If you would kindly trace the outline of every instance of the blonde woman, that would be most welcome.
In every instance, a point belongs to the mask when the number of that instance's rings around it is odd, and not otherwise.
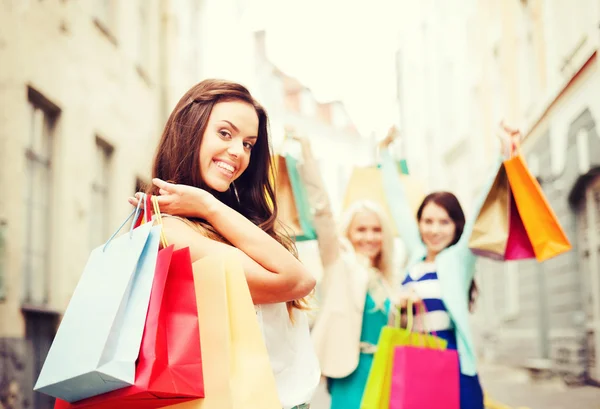
[[[333,217],[328,197],[323,185],[318,168],[307,139],[295,137],[302,145],[304,162],[301,171],[308,193],[310,203],[314,210],[314,222],[318,238],[318,244],[324,270],[323,280],[321,284],[321,301],[318,315],[312,333],[323,376],[328,377],[328,386],[331,396],[331,409],[359,409],[361,400],[381,328],[386,325],[389,310],[393,265],[393,237],[383,213],[377,204],[367,201],[354,203],[346,212],[342,220],[340,234]]]

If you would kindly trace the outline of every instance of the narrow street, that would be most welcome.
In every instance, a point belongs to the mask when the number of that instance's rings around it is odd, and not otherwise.
[[[530,381],[528,375],[523,371],[505,367],[486,365],[481,365],[480,374],[486,395],[486,408],[491,409],[600,409],[600,388],[590,386],[578,387],[568,387],[559,381]],[[329,397],[322,383],[312,403],[311,409],[329,409]]]

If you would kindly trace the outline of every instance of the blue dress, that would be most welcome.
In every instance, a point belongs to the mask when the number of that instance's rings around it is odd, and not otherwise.
[[[415,265],[410,270],[402,284],[404,287],[413,289],[423,301],[427,310],[425,322],[427,331],[435,331],[437,336],[444,339],[448,342],[447,349],[457,350],[457,345],[456,332],[454,326],[442,299],[441,298],[441,289],[434,263],[430,263],[422,262]],[[484,401],[482,388],[477,375],[470,376],[460,373],[460,409],[484,409]],[[465,302],[467,302],[467,295],[465,295]],[[460,365],[456,370],[460,370]]]
[[[373,354],[367,354],[361,352],[358,365],[355,371],[345,378],[329,378],[328,383],[329,391],[331,395],[331,409],[359,409],[367,380],[373,359]],[[389,300],[386,300],[383,309],[377,309],[375,302],[371,296],[367,293],[363,317],[361,335],[361,342],[365,342],[376,345],[382,328],[387,325],[388,313],[390,305]]]

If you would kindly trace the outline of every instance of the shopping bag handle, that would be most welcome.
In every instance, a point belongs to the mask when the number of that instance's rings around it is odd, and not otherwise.
[[[115,237],[121,230],[129,220],[133,217],[133,221],[131,225],[129,233],[130,233],[130,239],[132,238],[135,222],[139,216],[140,209],[143,203],[144,212],[146,212],[145,194],[142,194],[142,198],[138,202],[136,208],[132,212],[123,222],[107,241],[101,251],[105,252],[108,246]]]
[[[418,303],[417,309],[421,308],[420,309],[421,320],[423,329],[425,333],[434,336],[437,346],[439,346],[439,349],[443,349],[443,345],[439,339],[436,331],[427,329],[425,323],[425,318],[428,311],[424,301]],[[412,333],[414,328],[414,320],[413,305],[413,301],[409,299],[407,306],[407,326],[406,328],[408,332]],[[396,327],[400,329],[400,314],[396,314]],[[423,338],[423,346],[425,346],[425,341]],[[416,315],[420,315],[418,310]]]
[[[164,248],[168,247],[168,242],[164,233],[164,227],[161,214],[157,196],[152,195],[151,198],[152,203],[154,211],[154,214],[156,218],[157,224],[161,226],[161,231],[160,235],[161,243],[163,247]]]

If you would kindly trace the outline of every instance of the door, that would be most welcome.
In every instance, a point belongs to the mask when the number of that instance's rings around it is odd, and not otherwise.
[[[40,310],[23,310],[26,324],[26,337],[30,342],[33,348],[33,384],[36,382],[55,335],[58,324],[58,313]],[[38,392],[33,392],[33,409],[53,409],[54,405],[54,398]]]
[[[588,186],[582,199],[578,211],[578,227],[579,255],[582,265],[584,296],[584,306],[587,334],[587,372],[592,380],[600,382],[600,360],[598,356],[600,349],[600,177],[596,177]]]

